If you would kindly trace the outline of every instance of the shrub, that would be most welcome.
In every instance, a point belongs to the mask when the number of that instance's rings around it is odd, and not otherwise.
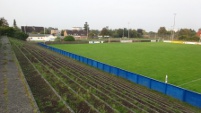
[[[180,37],[179,35],[179,40],[186,40],[188,37],[185,35],[181,35]]]
[[[56,37],[54,41],[58,41],[56,42],[61,41],[61,37],[57,37],[57,39]]]
[[[183,35],[181,36],[179,36],[179,40],[192,41],[199,41],[200,38],[197,36],[187,37],[189,36]]]
[[[199,41],[200,39],[201,38],[197,36],[193,36],[192,39],[194,41]]]
[[[18,30],[16,30],[14,36],[13,37],[18,39],[26,41],[27,37],[28,39],[28,34],[25,34],[25,33]]]
[[[72,36],[65,36],[64,39],[64,41],[75,41],[75,38]]]
[[[22,40],[26,40],[28,38],[28,34],[26,34],[21,31],[19,30],[21,29],[17,29],[12,27],[0,27],[0,35],[6,35],[10,37],[16,38]]]

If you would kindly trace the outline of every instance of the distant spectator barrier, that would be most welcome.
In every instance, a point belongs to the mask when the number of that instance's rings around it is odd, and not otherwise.
[[[132,43],[134,41],[130,40],[120,40],[121,43]]]
[[[165,40],[162,42],[170,43],[183,44],[190,44],[197,45],[201,45],[201,42],[193,42],[181,41],[175,41]]]
[[[184,89],[173,85],[164,83],[141,75],[124,70],[119,68],[102,63],[91,59],[68,52],[46,45],[42,43],[39,43],[39,45],[43,47],[58,53],[76,60],[89,65],[93,67],[97,68],[104,71],[126,79],[138,84],[145,86],[150,89],[158,91],[162,93],[170,96],[180,100],[188,103],[199,108],[201,108],[201,94]]]
[[[100,43],[104,43],[104,41],[89,41],[89,44],[93,44]]]

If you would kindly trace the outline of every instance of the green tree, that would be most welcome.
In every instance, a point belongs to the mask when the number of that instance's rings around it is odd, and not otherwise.
[[[22,40],[26,40],[28,37],[29,36],[21,31],[21,30],[13,28],[14,27],[0,27],[0,35],[6,35],[10,37],[16,38]]]
[[[152,31],[151,31],[149,32],[148,33],[149,37],[152,38],[156,38],[157,33]]]
[[[0,17],[0,26],[3,27],[9,27],[9,25],[7,21],[7,20],[2,17],[1,19]]]
[[[12,37],[13,37],[15,33],[15,29],[11,27],[0,27],[0,35],[6,35]]]
[[[130,37],[133,38],[137,38],[138,36],[138,32],[134,29],[130,29],[129,34],[130,32]],[[143,33],[142,32],[142,34],[143,34]]]
[[[161,37],[165,37],[165,36],[167,33],[167,31],[165,27],[160,27],[158,30],[158,35]]]
[[[13,22],[13,27],[18,29],[15,18]]]
[[[19,29],[17,29],[13,27],[8,27],[8,24],[6,19],[2,18],[0,20],[0,35],[6,35],[10,37],[16,38],[22,40],[26,40],[28,37],[28,35],[24,33]]]
[[[64,39],[64,41],[75,41],[75,38],[72,36],[65,36]]]
[[[89,30],[89,26],[87,22],[86,21],[84,25],[84,29],[87,33],[88,30],[89,33],[90,28]]]
[[[125,32],[124,34],[124,28],[122,29],[120,28],[115,30],[115,34],[114,37],[116,38],[120,38],[124,37]]]
[[[15,32],[13,36],[12,37],[22,40],[24,40],[24,41],[28,38],[28,34],[26,34],[18,29],[15,29]]]
[[[192,41],[198,41],[199,39],[198,35],[197,37],[196,35],[196,31],[191,29],[180,29],[178,32],[178,34],[179,40],[183,40]]]
[[[142,38],[143,34],[143,29],[137,29],[137,37]]]
[[[107,28],[105,27],[101,30],[100,35],[102,35],[102,37],[107,36],[105,35],[109,35],[109,32]]]
[[[89,38],[93,38],[97,37],[100,32],[99,30],[90,30],[89,34]]]
[[[61,30],[61,36],[64,36],[64,30]]]
[[[112,32],[111,36],[115,38],[118,38],[123,37],[123,29],[115,29],[113,30],[112,31]]]
[[[179,36],[184,35],[188,36],[189,37],[196,35],[196,32],[194,30],[190,29],[180,29],[179,32]]]

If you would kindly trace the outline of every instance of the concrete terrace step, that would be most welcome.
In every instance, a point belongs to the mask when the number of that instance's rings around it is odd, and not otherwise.
[[[7,37],[6,38],[5,36],[0,38],[0,113],[38,113],[39,111],[28,85],[18,65],[15,55],[14,55],[9,41]]]

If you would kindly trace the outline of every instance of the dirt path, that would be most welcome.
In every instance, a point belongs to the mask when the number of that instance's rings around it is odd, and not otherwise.
[[[34,100],[27,84],[22,73],[21,73],[17,63],[16,59],[14,55],[9,41],[7,37],[3,36],[5,37],[0,37],[0,113],[31,113],[38,112],[38,110]]]

